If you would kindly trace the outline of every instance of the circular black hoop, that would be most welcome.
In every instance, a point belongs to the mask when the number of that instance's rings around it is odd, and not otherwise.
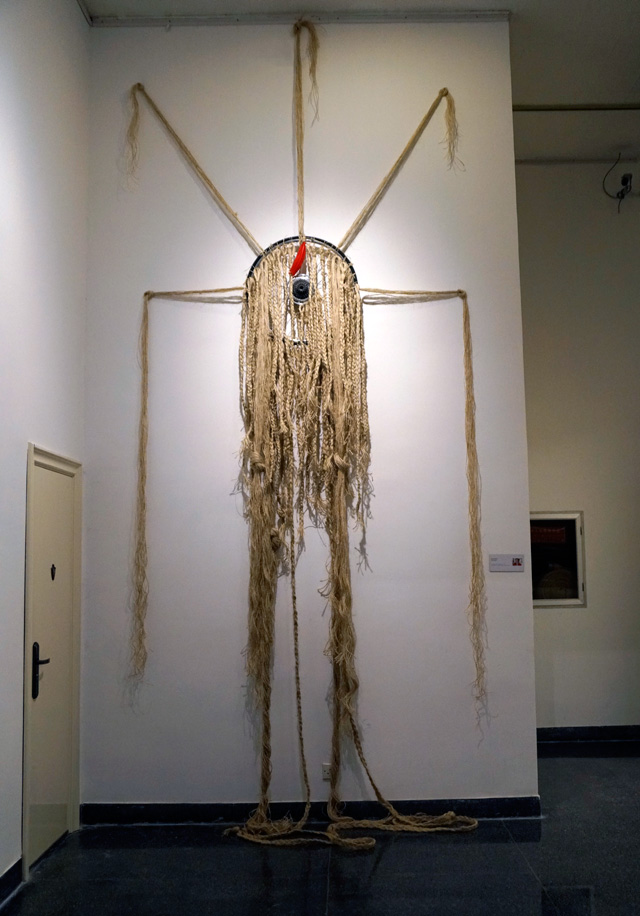
[[[357,278],[355,270],[351,262],[345,254],[335,245],[321,238],[310,236],[305,236],[303,240],[312,242],[329,248],[338,254],[347,265],[352,273],[354,280],[357,284]],[[247,279],[251,277],[254,271],[264,256],[265,256],[278,247],[286,243],[300,241],[300,237],[296,235],[282,239],[273,243],[257,256],[248,272]]]

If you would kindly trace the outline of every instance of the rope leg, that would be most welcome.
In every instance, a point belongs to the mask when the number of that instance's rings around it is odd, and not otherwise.
[[[139,352],[141,372],[140,412],[138,430],[138,454],[134,560],[133,565],[133,615],[130,640],[131,648],[129,683],[134,693],[143,681],[148,655],[146,643],[145,623],[148,605],[149,585],[147,573],[148,563],[147,538],[147,501],[146,496],[147,478],[149,374],[149,336],[150,302],[155,299],[182,301],[197,301],[228,304],[242,302],[241,297],[235,293],[242,292],[242,286],[207,290],[144,292],[139,344]]]
[[[362,302],[369,305],[400,304],[459,299],[462,304],[463,359],[465,387],[465,421],[466,469],[468,496],[469,537],[471,563],[468,614],[470,634],[475,670],[475,678],[473,688],[478,726],[488,714],[485,652],[487,644],[486,609],[487,605],[485,576],[482,555],[481,526],[481,482],[477,450],[475,417],[476,409],[474,388],[473,355],[470,316],[467,293],[463,290],[434,291],[369,289],[362,288]]]

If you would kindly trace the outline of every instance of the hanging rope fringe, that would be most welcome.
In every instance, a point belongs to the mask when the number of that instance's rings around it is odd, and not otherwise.
[[[148,599],[146,521],[149,361],[149,303],[154,299],[213,302],[243,302],[240,353],[241,401],[246,433],[242,448],[242,477],[250,526],[250,563],[248,669],[262,723],[260,804],[246,824],[228,831],[253,842],[273,845],[330,844],[357,849],[371,849],[375,842],[371,837],[345,837],[342,832],[355,829],[420,832],[473,830],[477,821],[448,812],[440,816],[400,814],[382,795],[367,764],[356,720],[355,705],[358,692],[349,559],[348,502],[360,528],[365,529],[371,490],[369,474],[370,439],[366,401],[366,370],[361,305],[462,299],[463,315],[469,525],[472,565],[469,613],[476,674],[474,695],[480,711],[486,704],[484,649],[486,640],[484,576],[480,537],[480,482],[476,446],[471,337],[467,297],[463,290],[438,291],[358,289],[344,261],[333,252],[310,247],[309,266],[314,294],[303,313],[291,307],[288,266],[297,244],[274,249],[243,287],[145,293],[140,338],[141,385],[131,678],[140,683],[146,666],[145,623]],[[330,823],[326,831],[309,830],[310,788],[304,744],[295,563],[302,543],[305,505],[317,524],[324,524],[329,535],[330,555],[327,593],[332,611],[327,651],[333,666],[333,729],[328,810]],[[269,816],[269,792],[271,777],[271,688],[277,576],[282,567],[289,569],[292,601],[297,730],[305,799],[304,813],[296,823],[289,817],[274,822]],[[342,815],[339,788],[342,743],[351,740],[378,802],[388,813],[381,819],[358,820]],[[297,348],[296,339],[307,343]]]
[[[257,256],[262,253],[262,248],[254,237],[206,174],[194,156],[162,113],[141,83],[137,83],[130,89],[130,99],[131,115],[127,133],[127,157],[129,174],[133,176],[137,167],[139,158],[139,131],[140,111],[138,95],[143,97],[157,118],[163,125],[180,150],[188,163],[221,210],[239,232]]]
[[[265,255],[247,281],[242,318],[240,353],[240,394],[245,430],[242,451],[241,481],[250,531],[250,571],[247,667],[255,704],[262,717],[260,797],[257,809],[245,824],[227,832],[260,844],[295,845],[318,842],[359,849],[372,848],[372,837],[344,837],[343,832],[358,828],[397,831],[463,831],[475,829],[477,821],[448,812],[442,816],[402,815],[383,797],[368,766],[356,720],[357,677],[349,552],[349,514],[364,532],[372,489],[369,475],[370,437],[366,393],[366,366],[360,292],[346,261],[332,249],[307,241],[307,263],[312,293],[303,308],[294,307],[288,267],[296,253],[297,241],[278,246]],[[330,824],[326,831],[305,829],[311,800],[304,747],[295,567],[303,537],[305,512],[327,531],[330,552],[326,593],[332,613],[327,648],[333,671],[333,729],[328,810]],[[274,821],[268,816],[272,752],[270,714],[276,586],[280,570],[291,574],[298,738],[305,794],[305,811],[297,823],[289,818]],[[375,796],[387,814],[381,819],[356,820],[342,815],[339,786],[342,747],[346,740],[352,741]],[[427,294],[428,298],[460,297],[459,290],[443,294]]]
[[[426,114],[416,129],[398,158],[358,216],[341,241],[338,246],[342,251],[346,251],[367,222],[393,182],[418,142],[444,97],[447,101],[445,121],[447,133],[447,159],[451,167],[456,161],[456,155],[458,136],[458,130],[455,112],[455,104],[447,88],[442,88]]]
[[[309,20],[299,20],[294,24],[293,31],[295,38],[294,71],[294,107],[296,151],[297,200],[298,216],[298,233],[300,241],[304,240],[304,111],[302,80],[301,45],[301,34],[303,29],[307,31],[308,36],[307,47],[307,52],[309,60],[309,73],[311,84],[310,99],[314,109],[314,122],[318,115],[319,94],[317,83],[317,64],[319,44],[317,32],[314,25]]]

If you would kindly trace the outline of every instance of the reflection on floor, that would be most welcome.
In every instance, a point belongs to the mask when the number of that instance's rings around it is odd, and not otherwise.
[[[37,866],[29,883],[2,909],[2,916],[236,916],[255,916],[272,913],[295,916],[361,916],[422,916],[507,916],[640,916],[640,757],[540,759],[540,785],[543,819],[484,820],[475,833],[463,835],[380,835],[374,852],[355,854],[335,849],[280,849],[255,846],[224,837],[219,826],[86,828],[68,838]]]

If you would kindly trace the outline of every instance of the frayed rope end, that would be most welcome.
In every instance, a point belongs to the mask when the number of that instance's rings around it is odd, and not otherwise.
[[[464,165],[457,155],[459,140],[459,129],[457,119],[454,99],[447,88],[441,90],[441,94],[446,100],[446,108],[445,117],[446,133],[443,143],[446,143],[447,149],[446,157],[448,164],[448,168],[460,169],[464,169]]]
[[[127,173],[131,179],[135,176],[137,170],[139,158],[139,144],[138,135],[139,131],[140,109],[138,98],[138,92],[144,91],[144,86],[140,83],[136,83],[130,90],[129,95],[130,113],[130,118],[126,136],[126,147]]]

